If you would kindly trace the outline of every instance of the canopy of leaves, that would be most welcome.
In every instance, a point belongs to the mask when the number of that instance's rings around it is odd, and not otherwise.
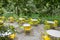
[[[52,17],[53,15],[57,16],[58,15],[59,17],[60,9],[60,0],[0,0],[0,16],[1,14],[5,15],[5,13],[12,12],[14,13],[12,14],[16,14],[21,17],[22,16],[32,17],[30,16],[33,15],[31,16],[35,15],[36,13],[38,14],[34,17],[38,16],[36,17],[43,17],[48,16],[48,15]],[[8,15],[7,14],[7,16],[8,16]]]

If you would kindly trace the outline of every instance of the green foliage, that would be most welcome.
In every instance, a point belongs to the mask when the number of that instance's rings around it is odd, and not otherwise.
[[[16,19],[19,17],[15,14],[13,13],[6,13],[2,15],[6,17],[6,18],[13,17]]]
[[[18,15],[23,13],[25,16],[28,15],[32,15],[32,13],[36,14],[34,13],[41,13],[38,15],[45,15],[43,16],[47,15],[51,15],[49,16],[56,14],[55,10],[56,11],[58,12],[58,10],[56,10],[60,8],[60,3],[59,5],[60,1],[58,0],[3,0],[5,1],[1,0],[0,2],[1,6],[0,4],[1,8],[4,7],[5,8],[7,12],[14,12]],[[58,13],[58,14],[59,14],[60,13]]]
[[[39,18],[39,14],[35,13],[36,14],[32,13],[31,18]]]
[[[2,15],[5,16],[8,18],[10,16],[12,16],[11,12],[13,12],[13,14],[15,18],[19,17],[22,17],[31,18],[29,17],[34,18],[41,18],[43,22],[45,20],[43,19],[52,20],[56,19],[60,20],[59,18],[60,16],[60,0],[3,0],[5,1],[1,0],[0,3],[0,9],[3,9],[1,10],[0,11],[0,15],[4,14]],[[8,13],[9,11],[10,13]],[[37,14],[36,15],[36,13],[37,13]],[[15,16],[16,16],[17,17],[15,17]]]
[[[15,28],[13,28],[13,26],[8,27],[10,26],[0,26],[0,40],[10,40],[12,39],[8,37],[10,36],[5,34],[11,32],[11,34],[15,33]],[[4,35],[3,36],[3,34],[4,34]]]

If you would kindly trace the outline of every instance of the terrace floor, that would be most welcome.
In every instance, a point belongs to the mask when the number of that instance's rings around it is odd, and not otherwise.
[[[40,24],[37,26],[31,26],[33,27],[31,33],[31,35],[25,35],[24,31],[22,30],[24,29],[19,28],[18,24],[16,23],[5,23],[8,25],[13,25],[18,32],[16,35],[16,38],[13,40],[43,40],[41,36],[43,35],[41,34],[45,32],[44,28],[44,24]],[[60,27],[56,28],[59,30],[60,30]]]
[[[42,40],[41,36],[41,32],[44,32],[44,28],[43,30],[44,25],[42,23],[41,25],[35,26],[33,26],[33,31],[32,29],[31,35],[25,35],[24,32],[21,32],[21,29],[17,27],[16,30],[19,32],[21,33],[17,33],[17,38],[16,36],[15,40]]]

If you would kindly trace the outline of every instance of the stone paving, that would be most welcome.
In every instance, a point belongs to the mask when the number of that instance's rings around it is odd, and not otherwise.
[[[15,40],[42,40],[41,36],[41,32],[44,33],[44,28],[43,30],[44,25],[42,24],[37,25],[39,26],[33,26],[33,29],[31,35],[25,35],[24,33],[19,27],[17,23],[5,23],[8,25],[13,25],[19,33],[16,34],[16,36]]]
[[[43,40],[41,36],[42,36],[42,33],[45,33],[44,26],[44,24],[40,24],[37,26],[32,26],[33,28],[31,29],[33,29],[31,33],[31,35],[25,35],[23,30],[20,28],[19,27],[18,23],[14,22],[16,23],[4,23],[8,25],[13,25],[18,32],[16,35],[16,38],[13,40]],[[59,28],[55,28],[58,30],[60,30],[60,27],[57,27]]]
[[[41,36],[41,32],[45,31],[43,29],[44,25],[42,24],[38,26],[34,26],[33,29],[33,30],[31,34],[32,35],[25,35],[24,32],[20,33],[21,34],[17,33],[17,38],[14,40],[42,40]],[[17,29],[19,32],[20,28],[17,27],[16,31]]]

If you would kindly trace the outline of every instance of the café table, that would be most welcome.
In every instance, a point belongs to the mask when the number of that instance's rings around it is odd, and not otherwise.
[[[49,30],[47,30],[47,34],[53,37],[58,40],[60,40],[60,31],[51,29]]]

